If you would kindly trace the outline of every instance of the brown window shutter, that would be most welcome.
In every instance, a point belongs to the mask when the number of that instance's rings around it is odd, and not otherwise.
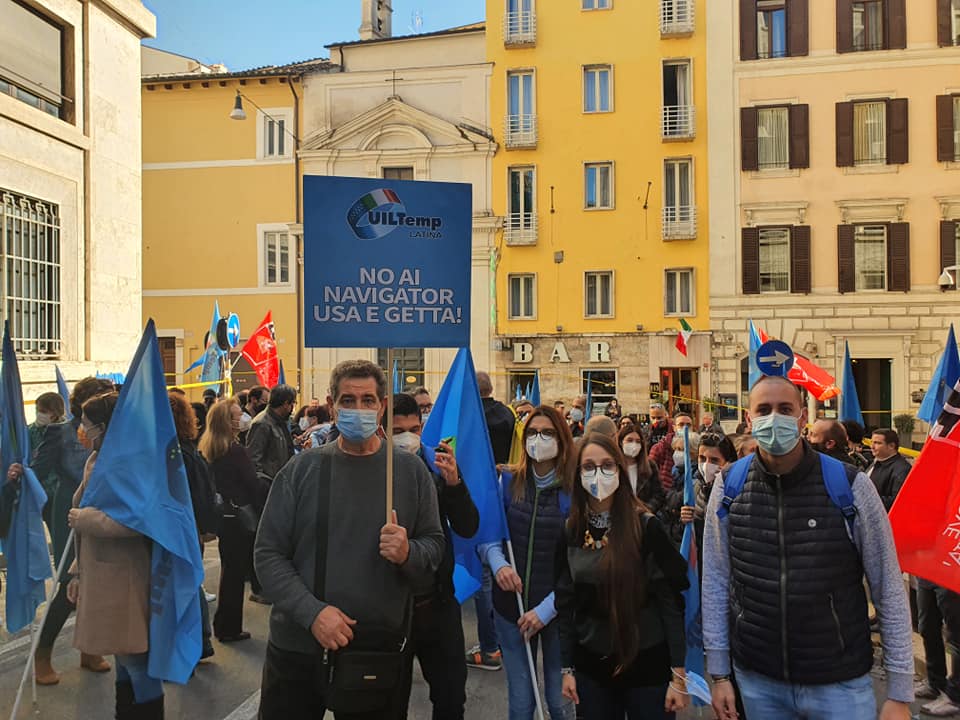
[[[886,0],[884,4],[886,13],[885,23],[886,37],[886,49],[905,49],[907,45],[906,15],[905,0]]]
[[[956,240],[957,222],[953,221],[941,221],[940,226],[940,267],[937,268],[937,274],[940,275],[943,269],[949,267],[957,265]],[[957,284],[956,280],[958,273],[954,271],[952,274],[954,277],[954,283],[952,287],[956,290]]]
[[[887,164],[906,164],[909,160],[908,100],[904,98],[889,100],[887,104],[887,146],[886,150]]]
[[[855,229],[853,225],[838,225],[838,292],[843,293],[854,292],[856,288],[854,239]]]
[[[807,294],[811,293],[811,226],[795,226],[791,228],[790,243],[790,259],[791,263],[790,292]]]
[[[854,114],[852,102],[842,102],[836,104],[836,166],[841,167],[849,167],[854,165],[854,149],[853,136]]]
[[[746,295],[760,293],[760,267],[759,244],[759,227],[744,227],[742,231],[742,292]]]
[[[741,108],[741,166],[743,171],[755,171],[759,169],[758,126],[758,109],[754,107]]]
[[[740,60],[757,60],[757,0],[740,0]]]
[[[789,106],[789,167],[795,169],[810,168],[809,135],[809,106],[805,104],[798,104]]]
[[[909,292],[910,286],[909,223],[890,223],[888,227],[887,259],[888,263],[888,276],[887,289],[892,292]]]
[[[848,53],[853,51],[853,0],[837,0],[837,19],[836,23],[837,31],[837,53]]]
[[[954,119],[954,97],[950,95],[943,95],[936,98],[937,153],[937,159],[941,162],[950,162],[955,160]]]
[[[954,45],[954,39],[952,35],[951,4],[951,0],[937,0],[937,21],[938,43],[942,47]]]
[[[789,0],[786,7],[788,31],[788,52],[790,56],[808,56],[809,48],[809,0]]]

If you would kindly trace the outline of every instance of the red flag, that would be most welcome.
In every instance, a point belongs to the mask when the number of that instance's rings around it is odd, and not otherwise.
[[[838,396],[841,392],[835,383],[835,378],[813,362],[798,355],[794,355],[794,364],[788,374],[788,379],[795,384],[808,390],[817,400],[822,402]],[[765,343],[770,339],[763,329],[758,327],[761,343]]]
[[[268,311],[263,321],[241,350],[241,355],[245,357],[256,373],[261,384],[268,388],[272,388],[277,384],[279,376],[279,363],[272,312]]]
[[[958,382],[946,403],[943,411],[905,482],[889,514],[901,567],[904,571],[956,592],[960,592],[960,421],[960,384]]]

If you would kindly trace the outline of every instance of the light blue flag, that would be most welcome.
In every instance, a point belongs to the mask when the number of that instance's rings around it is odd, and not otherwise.
[[[523,397],[529,401],[532,392],[530,383],[527,383],[525,387],[524,393]]]
[[[499,501],[498,479],[491,444],[476,380],[476,373],[469,349],[461,348],[457,355],[437,397],[422,434],[422,447],[429,464],[433,464],[433,450],[443,438],[453,437],[457,462],[479,515],[479,528],[473,538],[464,539],[451,531],[455,560],[454,581],[456,597],[462,604],[480,589],[482,578],[482,565],[476,549],[482,544],[501,541],[505,538],[502,506]]]
[[[588,370],[587,375],[587,383],[586,404],[584,422],[590,419],[592,416],[593,403],[592,372]]]
[[[65,408],[65,416],[67,420],[71,420],[73,417],[70,408],[70,393],[64,377],[61,372],[58,366],[55,366],[56,380],[58,391],[64,402]]]
[[[852,420],[864,426],[863,417],[854,378],[848,343],[845,348],[843,378],[840,398],[839,421]]]
[[[683,594],[685,602],[685,633],[687,645],[686,661],[685,666],[688,678],[695,677],[690,687],[696,705],[709,704],[709,695],[706,703],[694,689],[697,685],[706,686],[704,680],[704,651],[703,646],[701,604],[699,586],[698,556],[693,523],[687,523],[684,527],[681,546],[681,554],[687,562],[687,571],[689,587]],[[684,505],[692,507],[696,504],[695,492],[690,458],[689,427],[684,427],[683,432],[684,452],[686,457],[684,480]]]
[[[14,500],[10,528],[0,544],[7,563],[6,606],[6,624],[9,632],[16,632],[33,622],[37,608],[45,599],[45,580],[53,575],[42,517],[42,510],[48,497],[29,465],[30,453],[29,435],[25,419],[21,383],[15,351],[9,333],[9,323],[5,321],[2,345],[2,367],[0,375],[0,461],[4,477],[10,464],[19,463],[24,469],[18,492]]]
[[[392,372],[392,377],[393,393],[398,394],[402,392],[402,386],[399,367],[399,361],[395,358],[393,363]]]
[[[278,376],[277,385],[285,385],[286,381],[284,368],[282,360],[279,360]]]
[[[96,378],[108,380],[115,385],[123,386],[125,380],[125,375],[121,373],[115,372],[104,373],[104,372],[97,371]]]
[[[523,397],[521,387],[521,383],[517,382],[515,390],[515,399],[516,401],[520,401]]]
[[[532,387],[528,398],[534,407],[538,407],[541,403],[540,377],[539,370],[536,370]]]
[[[80,505],[98,508],[115,521],[153,540],[151,575],[151,606],[148,674],[154,678],[181,683],[187,682],[201,654],[200,610],[198,589],[203,579],[203,569],[189,487],[167,395],[154,322],[150,319],[134,357]]]
[[[215,300],[215,305],[205,351],[202,356],[203,362],[200,380],[202,382],[213,382],[222,379],[222,364],[221,360],[224,354],[217,344],[217,328],[221,318],[218,301]]]
[[[953,327],[951,323],[945,348],[920,407],[917,417],[931,425],[935,423],[941,414],[954,386],[960,378],[960,357]]]
[[[749,321],[749,370],[748,381],[750,389],[759,380],[762,374],[757,363],[757,354],[762,344],[762,341],[759,333],[751,318]]]

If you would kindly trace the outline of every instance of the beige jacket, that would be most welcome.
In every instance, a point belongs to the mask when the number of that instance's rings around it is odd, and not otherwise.
[[[98,509],[87,507],[81,510],[75,523],[77,554],[70,573],[79,576],[79,592],[74,639],[74,646],[83,652],[102,655],[143,653],[148,650],[149,628],[149,601],[151,574],[151,540],[116,522]],[[78,507],[94,466],[97,453],[93,453],[86,463],[83,481],[73,496],[73,507]]]

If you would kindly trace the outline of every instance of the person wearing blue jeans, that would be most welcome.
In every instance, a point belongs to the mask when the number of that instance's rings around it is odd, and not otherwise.
[[[501,643],[504,667],[508,680],[509,720],[528,720],[535,715],[536,703],[524,639],[515,622],[507,621],[495,611],[494,621]],[[562,696],[561,656],[558,626],[557,622],[551,622],[529,640],[535,664],[539,653],[541,657],[544,682],[544,693],[551,720],[572,720],[575,716],[574,706]]]
[[[499,643],[493,617],[492,589],[493,579],[489,568],[484,565],[481,588],[474,597],[474,602],[477,619],[477,625],[478,645],[470,649],[466,654],[466,662],[468,666],[488,670],[498,670],[502,667]]]
[[[845,720],[875,720],[877,716],[876,700],[871,676],[866,674],[849,681],[827,684],[803,684],[780,681],[759,673],[748,671],[735,664],[735,674],[746,712],[749,718],[790,718],[795,717],[816,719],[841,717]]]

